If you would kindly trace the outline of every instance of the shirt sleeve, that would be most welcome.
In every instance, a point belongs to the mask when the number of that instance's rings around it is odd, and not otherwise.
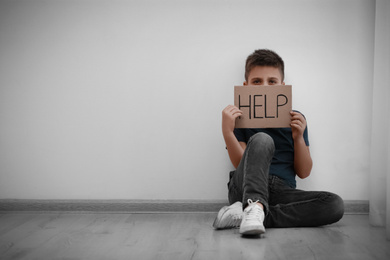
[[[306,127],[304,131],[303,136],[306,146],[309,146],[308,132],[308,128],[306,124]],[[301,114],[305,119],[306,121],[306,117],[299,111],[295,110],[292,111],[297,112]]]
[[[234,134],[239,142],[245,142],[246,144],[246,140],[244,130],[239,128],[235,128],[234,130]]]
[[[307,147],[308,146],[309,146],[308,131],[307,125],[304,131],[303,136],[303,137]]]

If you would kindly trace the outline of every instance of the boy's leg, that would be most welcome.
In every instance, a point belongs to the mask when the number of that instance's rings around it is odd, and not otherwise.
[[[273,140],[268,134],[260,133],[253,136],[249,141],[240,163],[236,171],[230,172],[230,179],[228,184],[229,194],[229,203],[232,204],[228,207],[223,207],[219,212],[214,222],[213,226],[218,229],[231,228],[239,225],[242,222],[237,222],[238,205],[240,208],[242,218],[243,208],[248,207],[248,201],[259,202],[263,205],[265,211],[268,209],[268,176],[269,168],[273,155],[275,149]],[[261,219],[261,225],[263,228],[263,222]]]
[[[269,210],[264,222],[265,227],[279,228],[288,227],[315,227],[334,223],[340,220],[344,213],[344,207],[343,200],[337,195],[329,192],[309,191],[305,191],[291,188],[284,184],[282,180],[272,175],[270,182],[270,191]]]
[[[236,171],[232,173],[229,184],[229,202],[232,204],[237,201],[241,201],[245,209],[248,205],[248,200],[257,201],[263,205],[265,213],[268,209],[268,187],[269,169],[275,148],[273,140],[270,136],[264,133],[257,133],[251,137],[247,144],[247,147],[238,166]]]
[[[239,165],[230,180],[229,185],[229,199],[230,203],[234,203],[236,201],[242,201],[244,211],[242,216],[242,220],[240,226],[240,233],[243,235],[258,235],[265,232],[264,223],[263,225],[265,213],[268,209],[268,185],[269,169],[275,148],[273,140],[269,135],[263,133],[259,133],[252,136],[248,142],[242,158]],[[263,207],[258,204],[259,202]]]

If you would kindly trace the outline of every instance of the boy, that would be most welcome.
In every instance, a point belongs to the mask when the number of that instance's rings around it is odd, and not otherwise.
[[[229,105],[222,111],[222,130],[229,157],[236,170],[231,172],[228,187],[228,196],[230,205],[222,208],[214,222],[213,226],[217,229],[240,227],[239,232],[243,235],[259,235],[265,232],[265,227],[311,227],[331,224],[341,219],[344,213],[344,205],[342,200],[338,195],[328,192],[303,191],[296,189],[295,174],[303,179],[309,176],[312,168],[312,160],[310,154],[306,119],[302,114],[296,111],[291,111],[291,128],[275,128],[241,129],[235,128],[235,119],[243,113],[235,106]],[[262,49],[254,52],[246,60],[244,85],[284,85],[284,62],[274,51]]]

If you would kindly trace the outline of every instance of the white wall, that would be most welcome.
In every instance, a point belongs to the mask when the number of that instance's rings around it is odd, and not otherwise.
[[[374,61],[373,84],[373,98],[372,121],[371,144],[369,200],[369,216],[370,224],[376,226],[386,226],[387,238],[390,239],[390,107],[389,103],[390,97],[390,29],[390,21],[389,17],[390,11],[390,0],[376,0],[375,31],[375,42]]]
[[[255,48],[272,48],[284,58],[286,66],[286,82],[293,85],[293,107],[303,112],[308,120],[312,154],[314,165],[311,177],[297,183],[300,188],[315,190],[329,190],[339,194],[345,199],[367,199],[368,187],[374,33],[375,2],[362,0],[341,0],[218,1],[180,0],[118,1],[107,0],[101,1],[0,1],[0,198],[65,199],[226,199],[228,171],[233,168],[228,159],[220,129],[222,108],[233,101],[233,86],[243,83],[243,70],[245,59]]]

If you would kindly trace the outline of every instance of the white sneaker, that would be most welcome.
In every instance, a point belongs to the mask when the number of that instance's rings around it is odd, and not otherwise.
[[[233,204],[229,206],[225,206],[220,209],[216,218],[212,226],[216,229],[222,229],[235,228],[239,227],[242,219],[243,212],[242,207],[242,203],[238,201]]]
[[[265,233],[265,228],[263,224],[263,223],[265,216],[264,211],[261,207],[261,206],[257,204],[258,201],[254,202],[250,199],[248,199],[248,204],[249,204],[244,210],[243,218],[241,223],[239,232],[243,235],[259,235]]]

